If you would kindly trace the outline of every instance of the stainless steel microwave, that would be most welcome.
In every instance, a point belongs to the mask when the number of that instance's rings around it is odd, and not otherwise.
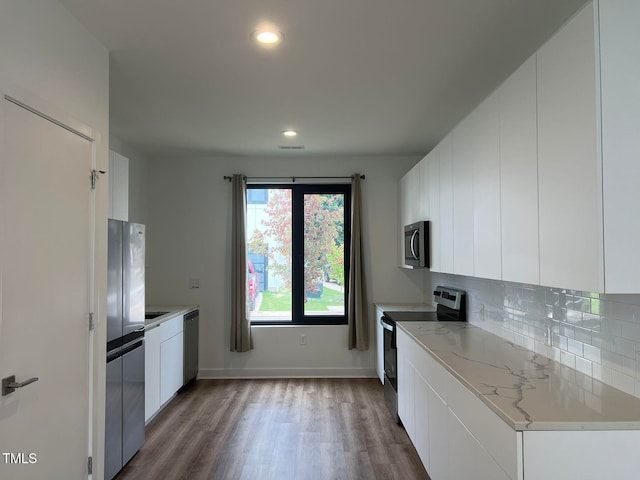
[[[429,221],[421,221],[410,224],[404,227],[404,254],[405,264],[414,268],[430,268],[429,251]]]

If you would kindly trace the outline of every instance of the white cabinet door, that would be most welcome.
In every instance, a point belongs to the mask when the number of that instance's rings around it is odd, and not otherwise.
[[[483,480],[478,474],[479,467],[477,461],[476,443],[474,439],[451,411],[448,409],[446,415],[449,440],[449,447],[455,446],[455,451],[450,451],[447,453],[449,472],[448,472],[450,480],[459,479],[464,479]],[[433,479],[438,480],[438,478]]]
[[[453,413],[449,410],[448,419],[449,447],[450,447],[448,455],[450,472],[449,473],[451,479],[496,480],[511,480],[501,468],[483,448],[480,444]],[[538,478],[556,478],[552,476],[550,477],[535,477]],[[435,476],[433,480],[439,480]]]
[[[422,212],[419,207],[420,203],[420,164],[418,163],[400,179],[400,216],[402,226],[418,221]]]
[[[637,248],[640,243],[640,217],[637,213],[637,207],[640,203],[640,189],[637,182],[640,177],[640,67],[640,2],[636,0],[599,0],[600,73],[602,128],[603,183],[606,274],[605,281],[605,292],[620,293],[640,293],[640,255]]]
[[[160,386],[160,401],[161,405],[168,401],[177,391],[183,385],[183,331],[176,335],[162,342],[160,346],[160,369],[161,373]]]
[[[420,161],[418,165],[419,175],[418,193],[419,203],[417,215],[417,220],[419,221],[428,220],[430,216],[429,173],[429,155],[428,155]]]
[[[383,311],[377,307],[375,320],[376,328],[376,369],[378,377],[383,385],[384,383],[384,330],[380,322],[381,317],[383,316]]]
[[[453,214],[454,260],[454,274],[474,276],[474,248],[473,173],[473,158],[474,154],[473,129],[471,115],[458,125],[453,133]]]
[[[454,269],[454,245],[453,222],[453,140],[452,135],[447,135],[438,146],[439,154],[439,196],[438,200],[439,206],[439,226],[438,230],[439,238],[439,252],[440,258],[439,271],[446,273],[453,273]]]
[[[404,256],[404,226],[420,220],[419,216],[420,212],[418,206],[419,206],[420,184],[420,168],[418,163],[400,179],[399,186],[399,202],[398,229],[398,265],[402,267],[406,266]]]
[[[440,230],[441,226],[440,211],[440,161],[439,163],[440,152],[439,145],[431,151],[427,157],[428,162],[427,167],[429,171],[427,188],[429,199],[429,205],[430,209],[428,219],[430,222],[429,226],[430,230],[430,270],[434,272],[441,272],[441,264],[440,260],[441,252],[441,245]]]
[[[594,5],[590,3],[540,49],[537,56],[538,114],[540,283],[544,285],[596,292],[603,291],[603,259],[600,166],[598,156],[596,101],[596,67],[594,41]]]
[[[416,369],[414,372],[414,394],[415,398],[414,407],[414,420],[415,424],[414,431],[414,445],[419,456],[428,473],[430,470],[430,458],[429,451],[430,433],[428,413],[430,408],[429,399],[429,387],[427,382]]]
[[[397,381],[398,403],[398,414],[410,438],[413,440],[415,423],[414,416],[414,407],[415,403],[414,394],[414,374],[415,368],[413,365],[411,355],[413,340],[402,330],[396,329],[397,357]]]
[[[432,480],[456,480],[450,474],[448,462],[449,450],[449,432],[447,423],[450,413],[447,406],[433,389],[430,386],[427,392],[429,409],[428,413],[429,433],[429,466],[428,473]]]
[[[565,480],[636,479],[640,470],[640,457],[637,452],[640,441],[640,431],[634,430],[626,431],[532,431],[523,433],[524,465],[524,480],[548,479]]]
[[[129,160],[125,157],[111,150],[109,153],[109,210],[108,214],[110,218],[119,220],[128,221],[129,184]]]
[[[500,87],[498,94],[500,105],[500,174],[502,251],[502,280],[536,284],[540,284],[538,237],[538,172],[537,139],[536,74],[536,59],[535,55],[528,60]]]
[[[160,398],[160,327],[158,326],[149,330],[145,331],[145,421],[148,421],[159,409],[161,405]]]
[[[471,122],[473,153],[473,257],[474,261],[473,274],[478,277],[493,279],[501,279],[502,275],[501,262],[501,235],[500,212],[501,205],[500,192],[500,159],[499,155],[500,143],[499,120],[499,108],[497,95],[493,94],[484,101],[471,115]]]

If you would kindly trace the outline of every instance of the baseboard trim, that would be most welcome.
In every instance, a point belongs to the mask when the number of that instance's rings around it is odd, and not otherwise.
[[[199,370],[197,379],[237,379],[244,378],[248,379],[261,378],[376,378],[377,376],[375,369],[348,368],[326,369],[298,369],[294,368],[276,369],[205,369]]]

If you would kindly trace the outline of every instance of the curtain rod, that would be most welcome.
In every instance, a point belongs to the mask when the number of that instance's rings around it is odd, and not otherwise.
[[[244,176],[244,180],[273,180],[284,179],[282,180],[291,179],[294,184],[297,179],[353,179],[353,175],[349,176],[286,176],[266,177],[262,176],[254,177],[250,177]],[[232,181],[232,176],[223,176],[224,180]],[[366,176],[363,174],[359,177],[364,180]]]

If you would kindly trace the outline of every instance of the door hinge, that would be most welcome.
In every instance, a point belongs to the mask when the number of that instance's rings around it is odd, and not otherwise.
[[[92,458],[90,455],[88,458],[87,468],[88,466],[88,474],[92,474]]]
[[[94,313],[90,313],[89,316],[89,329],[90,331],[94,330],[95,323],[94,320]]]
[[[91,184],[91,189],[95,191],[96,185],[96,183],[98,179],[98,174],[103,174],[107,172],[103,170],[97,170],[93,169],[91,172],[90,176]]]

